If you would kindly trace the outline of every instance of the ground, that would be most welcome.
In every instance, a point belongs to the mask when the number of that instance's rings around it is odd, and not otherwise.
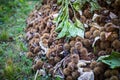
[[[28,1],[28,2],[24,0],[15,0],[13,1],[9,1],[5,3],[4,1],[0,3],[0,17],[1,15],[0,22],[0,62],[0,79],[5,80],[26,80],[30,79],[32,80],[34,75],[32,73],[31,68],[32,62],[29,58],[28,60],[24,54],[27,50],[26,43],[24,41],[24,30],[26,26],[26,25],[25,21],[28,16],[29,13],[34,9],[36,2],[37,1]],[[10,6],[7,6],[8,5]]]

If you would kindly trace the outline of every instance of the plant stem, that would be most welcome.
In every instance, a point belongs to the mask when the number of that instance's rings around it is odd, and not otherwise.
[[[75,19],[76,17],[75,12],[71,2],[69,2],[73,12]]]
[[[34,80],[38,79],[37,78],[37,76],[39,72],[39,70],[36,71],[38,72],[36,72]]]

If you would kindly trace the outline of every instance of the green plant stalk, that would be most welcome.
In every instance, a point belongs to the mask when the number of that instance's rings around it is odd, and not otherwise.
[[[85,29],[83,29],[83,25],[80,24],[82,24],[77,18],[75,14],[76,14],[75,11],[75,9],[74,9],[72,4],[70,0],[63,0],[60,12],[59,11],[59,16],[57,17],[56,28],[56,32],[58,32],[59,33],[57,39],[64,37],[76,37],[77,36],[84,37],[83,34],[84,36],[84,31],[81,31]],[[70,21],[69,10],[69,5],[70,5],[74,13],[74,18],[75,16],[76,21],[74,24],[72,21],[71,19]]]
[[[77,19],[76,15],[76,11],[79,12],[79,9],[80,11],[86,2],[90,2],[91,7],[91,11],[93,11],[99,8],[97,2],[98,1],[94,1],[86,0],[85,1],[77,0],[73,2],[72,2],[69,0],[63,0],[63,1],[59,1],[59,4],[61,2],[62,4],[59,14],[57,18],[56,25],[56,32],[58,32],[58,36],[57,39],[65,37],[74,37],[79,36],[83,38],[84,38],[84,34],[85,30],[84,25],[79,21],[81,20]],[[70,5],[74,14],[74,16],[75,20],[73,24],[72,20],[70,20],[69,11],[69,5]]]

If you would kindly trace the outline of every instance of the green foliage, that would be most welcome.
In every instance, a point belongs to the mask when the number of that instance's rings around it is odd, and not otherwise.
[[[110,66],[110,68],[114,69],[115,68],[119,68],[120,66],[120,53],[118,52],[112,52],[111,55],[103,56],[99,57],[97,61],[103,62],[104,63]]]
[[[0,41],[7,41],[9,39],[9,35],[7,31],[5,30],[3,30],[0,35]]]
[[[1,47],[0,48],[0,57],[3,53],[3,51]]]
[[[54,79],[52,79],[52,77],[48,75],[47,75],[43,77],[43,76],[40,76],[38,75],[37,79],[36,80],[54,80]],[[56,80],[56,79],[55,80]]]
[[[77,0],[73,2],[73,7],[74,7],[76,11],[78,11],[82,9],[86,3],[90,3],[91,8],[91,12],[92,12],[99,9],[100,7],[98,3],[97,4],[97,0]]]
[[[27,48],[24,42],[22,41],[25,41],[20,39],[23,39],[23,35],[22,37],[21,34],[24,34],[24,29],[26,25],[25,21],[29,12],[32,10],[36,2],[36,1],[18,0],[0,0],[0,62],[0,79],[3,80],[28,80],[33,78],[34,76],[31,70],[32,62],[29,58],[28,60],[24,54],[24,51],[27,51]],[[10,57],[13,61],[13,63],[9,65],[7,62]],[[9,37],[12,37],[13,39],[13,41],[9,42],[8,43]],[[19,54],[22,53],[22,55]],[[20,38],[18,37],[21,36]]]
[[[27,51],[27,49],[28,51],[27,46],[24,46],[26,45],[22,42],[21,42],[17,45],[19,45],[19,49],[23,51]]]
[[[19,62],[18,60],[18,64],[16,59],[16,63],[12,62],[10,62],[12,61],[8,58],[5,66],[3,75],[5,79],[14,80],[21,79],[21,80],[27,76],[27,75],[31,75],[32,72],[31,71],[32,62],[29,58],[28,60],[24,55],[20,60]],[[15,57],[17,58],[17,54]],[[12,57],[12,59],[13,59],[13,58]],[[24,74],[24,75],[23,76],[23,74]]]
[[[56,27],[57,25],[56,29],[56,33],[57,31],[58,33],[57,39],[65,37],[74,37],[79,36],[83,38],[84,38],[84,31],[85,33],[84,25],[80,22],[81,21],[77,19],[75,11],[76,13],[76,11],[79,12],[87,2],[90,2],[91,7],[91,11],[98,10],[100,7],[97,2],[98,1],[92,0],[93,1],[89,0],[76,0],[73,2],[70,1],[72,0],[58,0],[57,3],[60,4],[61,4],[61,9],[60,9],[58,17],[54,20],[56,20]],[[69,7],[70,5],[74,13],[75,21],[70,20],[69,11]]]
[[[56,77],[55,80],[62,80],[60,77]]]
[[[3,23],[6,23],[12,20],[11,19],[9,19],[13,17],[14,19],[12,19],[13,20],[12,24],[14,21],[17,21],[15,19],[16,18],[16,15],[14,15],[15,13],[17,13],[18,10],[20,10],[19,8],[21,8],[21,11],[20,12],[25,12],[25,15],[27,13],[28,10],[25,10],[24,7],[27,7],[28,5],[26,0],[8,0],[6,1],[6,0],[4,0],[0,3],[0,23],[4,24]],[[14,13],[14,14],[13,13]],[[4,16],[3,16],[4,15]]]
[[[59,14],[57,18],[56,19],[56,24],[57,28],[56,26],[56,31],[59,33],[57,37],[57,39],[65,37],[76,37],[77,36],[84,37],[84,32],[85,30],[83,24],[79,21],[81,20],[79,20],[75,17],[75,22],[73,23],[71,19],[70,21],[69,12],[69,7],[68,7],[70,4],[73,9],[73,6],[71,2],[72,1],[67,0],[63,0],[62,2],[61,11],[60,9]],[[61,1],[56,2],[59,3],[61,3]],[[73,15],[75,16],[75,14]]]
[[[13,80],[14,78],[15,71],[16,71],[13,65],[7,65],[6,67],[5,65],[4,73],[4,77],[5,75],[6,79]]]

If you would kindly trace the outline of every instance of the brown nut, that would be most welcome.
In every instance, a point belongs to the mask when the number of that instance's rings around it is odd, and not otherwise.
[[[74,80],[76,80],[80,75],[80,73],[76,70],[77,71],[72,72],[72,76]]]
[[[27,52],[26,56],[29,58],[33,57],[33,53],[31,52]]]
[[[74,71],[76,67],[77,67],[75,63],[72,62],[68,63],[68,64],[67,68],[72,71]]]
[[[119,80],[117,76],[113,76],[109,79],[112,80]]]
[[[65,51],[66,49],[67,51],[70,50],[70,45],[67,43],[65,43],[63,47]]]
[[[95,30],[93,33],[94,38],[95,37],[100,36],[100,31],[99,30]]]
[[[100,48],[102,49],[106,49],[110,47],[110,42],[106,41],[102,42],[100,42]]]
[[[75,80],[71,77],[73,76],[68,75],[70,76],[67,76],[65,80]]]
[[[104,75],[106,78],[110,78],[111,76],[111,70],[106,70],[104,74]]]
[[[79,55],[77,54],[72,54],[71,57],[71,61],[76,64],[78,63],[79,59]]]
[[[120,41],[116,39],[116,40],[113,41],[112,46],[116,49],[120,49]]]
[[[96,67],[97,62],[96,61],[92,61],[90,65],[90,68],[93,69]]]
[[[44,63],[44,62],[40,60],[38,60],[35,65],[37,66],[37,69],[43,68],[42,67]]]
[[[40,51],[40,47],[38,46],[36,46],[34,50],[34,52],[35,54],[39,52]]]
[[[101,41],[105,41],[106,40],[105,33],[104,31],[100,33],[100,39]]]
[[[117,70],[111,70],[111,75],[118,76],[119,75],[119,71]]]
[[[98,29],[95,27],[91,27],[90,30],[91,34],[92,33],[96,30]]]
[[[116,39],[118,39],[118,34],[116,33],[111,33],[110,37],[109,35],[107,39],[107,40],[112,42],[113,41]]]
[[[85,38],[89,39],[91,37],[91,33],[92,32],[88,31],[86,32],[85,33]]]
[[[68,68],[64,68],[63,70],[63,74],[66,76],[67,76],[71,74],[71,72]]]
[[[54,60],[56,63],[60,61],[61,59],[61,58],[56,56],[55,58],[54,56]]]
[[[103,71],[104,70],[100,67],[95,67],[93,70],[94,74],[96,75],[100,75]]]
[[[87,49],[85,48],[81,48],[80,50],[81,54],[87,55],[88,53]]]
[[[78,50],[80,50],[83,46],[81,42],[80,41],[75,43],[75,48]]]
[[[75,43],[75,41],[70,41],[70,46],[73,47],[74,47]]]
[[[82,41],[84,46],[86,47],[90,47],[91,45],[91,43],[89,39],[85,39]]]
[[[99,51],[98,56],[102,56],[106,55],[106,52],[104,50],[100,50],[102,51]]]

